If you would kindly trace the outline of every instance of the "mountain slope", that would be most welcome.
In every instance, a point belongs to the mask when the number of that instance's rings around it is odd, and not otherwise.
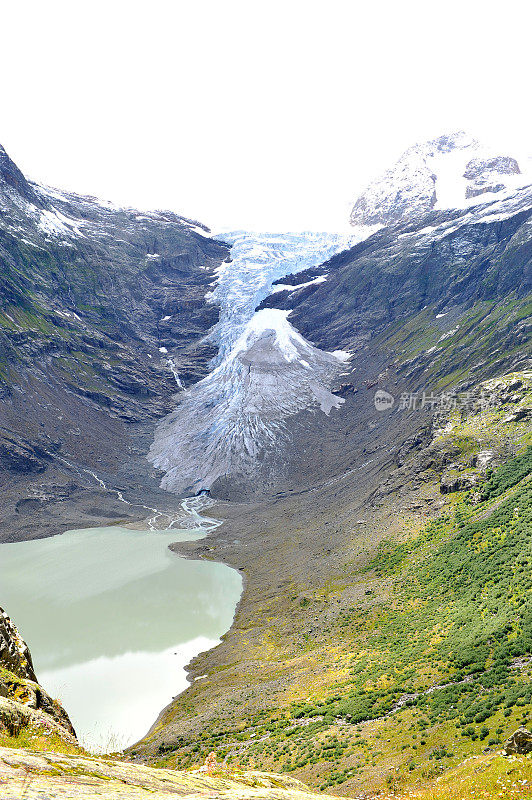
[[[167,212],[137,212],[29,183],[1,148],[0,153],[0,390],[2,398],[0,425],[0,474],[7,503],[3,538],[31,537],[57,531],[71,524],[100,524],[104,518],[139,517],[147,512],[140,507],[129,508],[111,492],[103,491],[102,483],[126,491],[125,498],[153,506],[150,497],[172,508],[175,501],[160,496],[156,475],[147,476],[138,460],[144,449],[142,425],[148,428],[171,407],[171,395],[177,390],[176,381],[189,383],[199,379],[216,350],[202,339],[217,319],[216,308],[204,300],[215,270],[228,255],[227,247],[209,238],[200,226]]]

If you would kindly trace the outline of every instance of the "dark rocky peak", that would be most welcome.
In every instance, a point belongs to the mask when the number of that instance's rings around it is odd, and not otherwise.
[[[517,160],[508,156],[495,156],[486,158],[473,158],[466,166],[463,176],[468,182],[466,190],[466,198],[469,199],[485,193],[496,193],[502,191],[506,188],[505,176],[521,175],[521,171]]]
[[[476,158],[472,159],[467,165],[463,177],[470,179],[478,178],[487,172],[496,172],[509,175],[521,173],[518,162],[514,158],[506,156],[496,156],[488,159]]]
[[[422,151],[428,155],[434,155],[438,153],[448,153],[459,150],[475,149],[479,147],[479,142],[465,131],[462,130],[442,135],[434,139],[421,144],[417,144],[410,148],[410,150]]]

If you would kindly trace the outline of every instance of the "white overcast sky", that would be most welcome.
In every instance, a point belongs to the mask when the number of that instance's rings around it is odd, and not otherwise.
[[[203,221],[216,230],[243,228],[262,230],[340,229],[344,225],[356,193],[412,143],[462,128],[509,151],[532,153],[531,52],[532,4],[527,0],[483,1],[341,0],[260,0],[75,0],[20,0],[1,4],[1,54],[0,141],[27,176],[45,183],[142,208],[167,208]]]

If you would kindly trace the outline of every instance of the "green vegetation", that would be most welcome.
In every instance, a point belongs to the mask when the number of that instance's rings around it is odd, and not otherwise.
[[[34,751],[52,751],[56,753],[74,754],[73,755],[84,753],[82,748],[63,738],[50,728],[35,726],[23,728],[18,734],[13,736],[0,728],[0,747],[28,749]]]
[[[498,469],[494,475],[491,475],[483,487],[481,496],[483,500],[490,500],[499,496],[514,486],[532,471],[532,445],[527,450]]]
[[[460,381],[471,377],[470,364],[489,366],[500,363],[501,349],[507,358],[517,352],[523,357],[530,344],[515,341],[515,327],[522,320],[529,319],[532,312],[532,304],[529,296],[522,297],[509,293],[502,302],[490,300],[479,301],[463,311],[453,324],[448,323],[438,324],[435,306],[426,308],[406,320],[398,320],[376,339],[378,346],[392,349],[400,362],[408,362],[419,357],[425,364],[430,354],[430,362],[424,371],[425,384],[435,391],[450,388]],[[451,329],[445,331],[445,324]]]
[[[388,800],[392,797],[396,800],[436,800],[463,800],[468,797],[477,800],[493,800],[493,798],[504,798],[504,800],[524,800],[532,795],[532,760],[524,756],[505,758],[499,755],[485,755],[467,759],[463,764],[444,775],[420,788],[404,790],[394,782],[392,773],[389,774],[387,783],[394,790],[389,794],[380,795],[381,800]]]

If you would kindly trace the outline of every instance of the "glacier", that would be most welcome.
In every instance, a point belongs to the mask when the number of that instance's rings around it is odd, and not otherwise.
[[[207,301],[220,306],[219,320],[206,338],[219,349],[207,376],[177,396],[177,408],[158,424],[148,458],[165,473],[160,486],[168,491],[193,494],[209,489],[218,478],[229,475],[252,475],[265,451],[287,444],[286,418],[312,406],[328,414],[345,402],[331,391],[332,385],[345,370],[349,354],[342,351],[326,352],[314,347],[290,324],[288,311],[269,308],[256,311],[262,300],[269,295],[276,280],[322,264],[333,256],[371,235],[376,227],[361,226],[348,234],[307,232],[282,234],[237,232],[219,236],[231,246],[231,259],[220,266]]]

